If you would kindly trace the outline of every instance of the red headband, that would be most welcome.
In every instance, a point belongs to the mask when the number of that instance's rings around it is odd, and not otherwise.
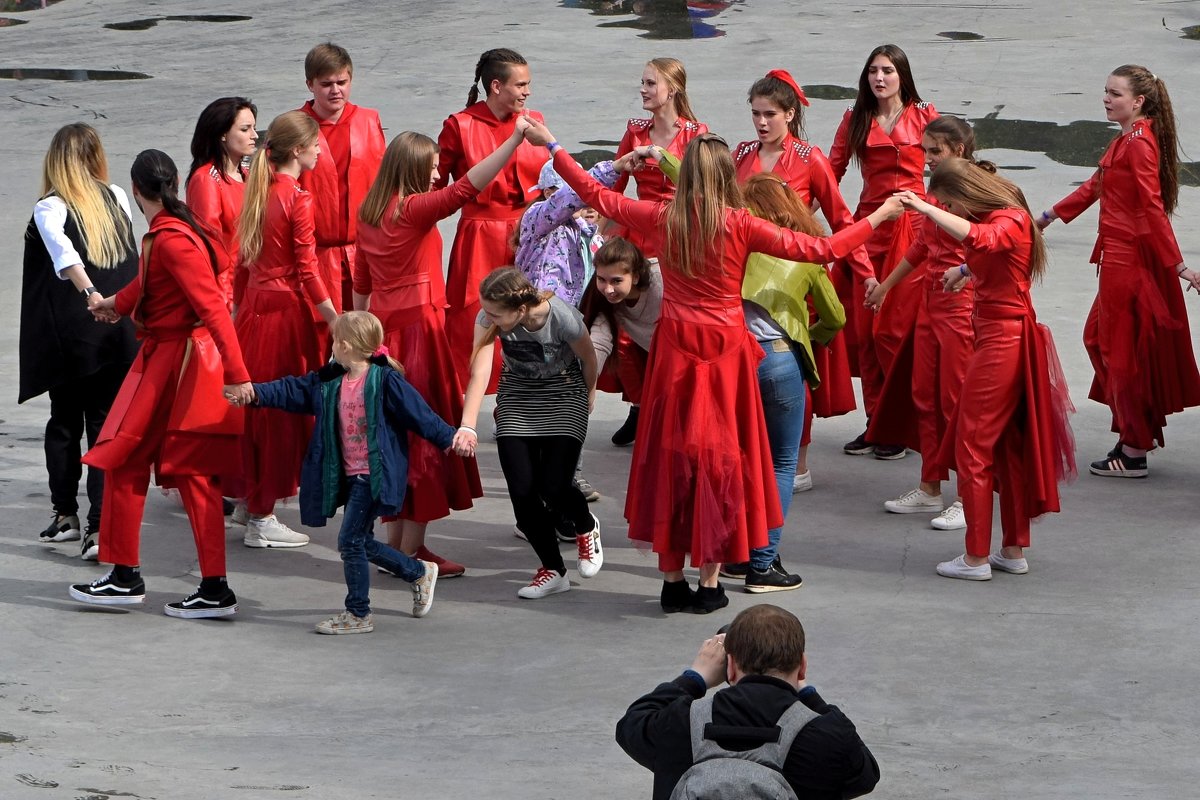
[[[810,106],[810,103],[803,91],[790,74],[786,70],[778,69],[773,69],[767,73],[766,77],[778,79],[791,87],[796,94],[800,103],[805,106]]]

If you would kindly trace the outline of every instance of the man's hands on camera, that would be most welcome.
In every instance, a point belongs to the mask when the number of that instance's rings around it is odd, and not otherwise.
[[[709,688],[719,685],[727,680],[727,660],[723,642],[725,634],[718,634],[703,643],[692,664],[691,669],[701,676]]]

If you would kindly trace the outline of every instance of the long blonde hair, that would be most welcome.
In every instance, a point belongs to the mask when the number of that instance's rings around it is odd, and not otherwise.
[[[368,311],[348,311],[337,317],[329,328],[333,340],[344,342],[358,355],[365,360],[371,360],[383,345],[384,329],[379,319]],[[389,365],[399,371],[403,372],[402,365],[389,355],[385,356]]]
[[[265,144],[254,154],[246,181],[243,207],[238,224],[241,260],[246,263],[253,263],[261,254],[266,207],[275,170],[291,160],[295,149],[309,147],[319,137],[319,124],[303,111],[296,110],[287,112],[275,118],[268,128]]]
[[[676,113],[682,120],[696,121],[688,98],[686,89],[687,75],[683,63],[678,59],[667,57],[660,57],[649,60],[646,65],[654,68],[662,80],[666,83],[673,94],[673,106]]]
[[[929,192],[944,201],[953,201],[969,213],[975,215],[1005,208],[1014,208],[1022,210],[1029,216],[1031,230],[1030,277],[1039,280],[1045,272],[1046,263],[1044,240],[1037,225],[1033,224],[1030,209],[1021,189],[1012,182],[965,159],[956,157],[944,160],[932,173],[929,185]]]
[[[507,310],[514,311],[524,306],[536,306],[554,296],[554,292],[543,290],[539,291],[516,266],[501,266],[489,273],[480,283],[479,293],[481,299],[498,305]],[[471,355],[471,361],[477,355],[483,344],[494,340],[498,332],[498,326],[492,324],[488,328],[482,338],[477,342]]]
[[[42,195],[54,194],[63,201],[78,225],[89,262],[100,269],[114,268],[133,251],[131,223],[107,187],[109,176],[106,156],[99,136],[95,129],[85,123],[75,123],[63,127],[54,136],[44,159]]]
[[[378,226],[389,203],[395,198],[425,192],[429,189],[431,175],[439,149],[435,141],[426,135],[410,131],[404,131],[396,136],[387,147],[378,172],[359,210],[359,220],[366,225]],[[392,219],[398,219],[404,205],[398,202]]]
[[[663,255],[665,263],[689,277],[697,276],[709,257],[723,255],[724,245],[723,231],[726,211],[731,208],[742,208],[745,204],[737,182],[734,164],[726,141],[713,134],[702,134],[688,144],[681,162],[676,195],[665,207]]]

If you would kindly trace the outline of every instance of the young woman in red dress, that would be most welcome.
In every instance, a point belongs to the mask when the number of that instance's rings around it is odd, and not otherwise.
[[[752,85],[748,98],[758,139],[740,143],[733,151],[738,181],[743,185],[756,173],[769,172],[798,194],[806,205],[818,204],[832,230],[837,231],[853,224],[854,219],[841,194],[829,160],[820,149],[803,138],[803,107],[809,103],[802,89],[787,71],[775,68]],[[847,413],[856,408],[845,336],[837,336],[827,345],[813,345],[813,356],[821,382],[805,404],[805,417],[793,488],[797,492],[812,489],[812,480],[806,457],[811,438],[812,416],[831,417]],[[843,264],[858,285],[875,276],[865,248],[858,248]]]
[[[538,196],[538,177],[545,160],[540,150],[524,142],[496,179],[463,206],[447,268],[447,292],[446,331],[454,367],[463,385],[468,381],[476,318],[480,308],[478,290],[481,279],[497,267],[513,263],[515,251],[511,243],[525,207]],[[439,153],[437,189],[465,176],[469,169],[490,155],[511,136],[519,115],[542,121],[541,113],[525,108],[532,80],[527,62],[518,52],[502,47],[484,52],[478,62],[465,109],[447,117],[438,139]],[[498,349],[489,391],[494,391],[499,365]],[[485,99],[479,99],[481,86]]]
[[[938,575],[967,580],[990,580],[993,569],[1020,575],[1029,571],[1023,550],[1030,545],[1029,519],[1059,510],[1058,480],[1074,475],[1074,444],[1066,414],[1071,410],[1065,383],[1048,329],[1037,322],[1030,294],[1031,283],[1041,277],[1045,267],[1045,247],[1018,186],[961,158],[944,159],[930,178],[929,193],[938,203],[925,202],[917,193],[905,191],[900,196],[906,207],[926,216],[964,245],[966,263],[946,270],[942,279],[948,288],[968,274],[975,286],[975,349],[969,361],[961,394],[941,452],[941,463],[956,470],[966,519],[965,554],[937,566]],[[993,491],[998,490],[1003,535],[1001,550],[991,552]]]
[[[442,419],[458,420],[462,417],[463,386],[452,365],[445,329],[446,290],[442,273],[442,240],[436,224],[475,198],[505,167],[524,140],[525,120],[518,117],[510,135],[498,148],[449,186],[431,191],[438,178],[436,142],[420,133],[402,132],[386,149],[380,170],[360,209],[353,292],[356,311],[369,308],[385,329],[384,345],[404,367],[405,377]],[[408,555],[438,564],[440,578],[453,577],[464,573],[464,566],[433,553],[424,545],[427,523],[448,516],[451,510],[472,508],[472,499],[483,496],[476,461],[444,453],[414,432],[409,437],[409,466],[404,505],[398,520],[388,520],[389,544]]]
[[[247,171],[242,166],[243,160],[253,156],[258,138],[256,128],[257,107],[245,97],[226,97],[213,101],[202,112],[197,122],[191,143],[192,162],[187,181],[186,201],[194,217],[214,235],[229,257],[221,260],[229,266],[217,277],[231,309],[233,302],[233,268],[238,250],[237,225],[242,209]]]
[[[298,185],[298,176],[315,165],[320,153],[317,123],[302,111],[290,111],[274,119],[268,129],[266,145],[253,158],[247,180],[243,212],[239,222],[240,261],[235,279],[236,329],[251,380],[263,382],[318,369],[329,355],[320,351],[310,305],[329,324],[337,314],[319,273],[316,258],[312,196]],[[307,544],[308,537],[287,527],[274,516],[275,502],[297,494],[301,466],[312,425],[311,419],[274,409],[252,408],[247,410],[243,450],[248,520],[244,543],[251,547],[298,547]]]
[[[106,470],[99,559],[114,566],[109,574],[91,583],[71,586],[70,595],[78,601],[100,605],[142,604],[146,586],[140,574],[140,531],[151,466],[160,485],[178,488],[193,531],[202,578],[199,589],[184,600],[167,604],[163,610],[170,616],[188,618],[229,616],[237,612],[237,599],[226,582],[225,532],[219,483],[212,477],[237,458],[242,410],[229,407],[221,395],[247,400],[252,396],[248,375],[216,275],[221,271],[217,252],[178,196],[179,176],[174,162],[163,152],[151,149],[138,154],[131,169],[133,196],[150,224],[143,243],[139,278],[115,294],[92,304],[96,318],[112,322],[128,316],[138,324],[142,346],[95,445],[83,458],[88,465]]]
[[[855,216],[861,219],[896,191],[909,190],[919,194],[923,191],[924,153],[920,144],[924,127],[938,115],[932,104],[920,100],[906,54],[898,46],[887,44],[873,49],[861,73],[857,101],[845,114],[835,136],[829,159],[839,182],[853,159],[859,163],[863,186]],[[920,276],[912,276],[893,290],[895,302],[875,316],[862,309],[864,296],[891,272],[911,243],[916,225],[910,214],[880,228],[866,246],[875,273],[863,283],[841,271],[836,275],[839,292],[849,318],[845,334],[852,338],[868,423],[876,413],[884,377],[904,337],[914,325],[921,287]],[[856,455],[874,453],[877,458],[896,459],[906,454],[900,443],[870,443],[864,433],[844,446],[845,452]]]
[[[1166,415],[1200,404],[1200,386],[1180,279],[1200,291],[1200,275],[1186,267],[1169,220],[1178,200],[1178,156],[1175,118],[1165,83],[1143,66],[1125,65],[1115,69],[1106,82],[1104,100],[1107,119],[1122,126],[1120,135],[1111,143],[1092,178],[1040,217],[1039,224],[1043,228],[1056,218],[1068,223],[1099,199],[1099,233],[1091,261],[1098,266],[1099,290],[1084,327],[1084,342],[1095,371],[1089,398],[1110,406],[1113,432],[1120,436],[1116,447],[1104,458],[1089,465],[1093,475],[1139,478],[1148,476],[1147,452],[1165,444]]]
[[[704,133],[689,144],[681,164],[677,196],[667,203],[632,200],[595,182],[570,158],[544,126],[534,124],[526,138],[547,146],[563,179],[604,216],[636,230],[656,244],[662,266],[663,296],[661,314],[651,347],[625,512],[631,539],[649,545],[657,553],[664,580],[660,602],[665,611],[710,612],[729,604],[717,577],[721,562],[747,562],[751,548],[767,545],[766,531],[783,524],[758,384],[757,365],[764,352],[746,326],[740,294],[746,259],[753,252],[820,264],[844,257],[867,240],[876,226],[903,213],[898,200],[888,200],[865,219],[825,240],[780,228],[745,211],[728,146],[720,137]],[[694,595],[682,573],[688,553],[700,572],[700,588]]]

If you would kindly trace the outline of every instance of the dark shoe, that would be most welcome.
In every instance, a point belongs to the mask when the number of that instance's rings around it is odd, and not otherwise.
[[[1115,454],[1111,453],[1104,459],[1091,463],[1089,469],[1092,474],[1108,477],[1133,478],[1148,478],[1148,466],[1146,457],[1130,457],[1122,451]]]
[[[850,442],[846,443],[843,447],[844,453],[851,455],[867,455],[872,453],[876,450],[874,444],[870,443],[866,440],[866,433],[865,431]]]
[[[72,598],[81,602],[97,605],[128,605],[141,604],[145,597],[145,584],[140,576],[124,581],[117,579],[115,571],[89,584],[79,584],[70,586],[69,593]]]
[[[224,591],[210,595],[204,594],[202,590],[198,589],[192,594],[180,601],[169,603],[164,606],[164,613],[168,616],[188,619],[225,617],[234,615],[238,609],[236,595],[225,585]]]
[[[223,516],[229,516],[233,514],[236,507],[235,502],[229,498],[224,497],[222,498]]]
[[[698,587],[693,600],[692,613],[699,614],[708,614],[727,606],[729,602],[723,586],[718,582],[717,587]]]
[[[752,593],[762,593],[793,590],[799,588],[804,583],[801,575],[788,573],[782,566],[781,562],[778,558],[765,570],[760,571],[751,567],[745,579],[745,591]]]
[[[38,534],[40,543],[53,543],[77,540],[80,538],[80,527],[78,515],[60,515],[56,514],[49,525]]]
[[[630,410],[626,420],[618,430],[612,435],[611,440],[614,446],[619,447],[627,447],[633,444],[635,440],[637,426],[639,414],[639,406],[633,405]]]
[[[897,460],[905,457],[907,451],[905,447],[901,445],[876,445],[874,448],[874,458],[881,460]]]
[[[586,501],[590,503],[599,500],[601,496],[600,492],[593,487],[587,480],[577,473],[573,481],[574,485],[581,493]]]
[[[555,523],[556,536],[559,543],[565,543],[576,544],[576,535],[574,527],[569,521],[563,518],[559,518]],[[529,541],[526,533],[520,528],[519,524],[514,524],[513,532],[515,537],[522,540]]]
[[[722,564],[719,571],[720,576],[735,579],[741,579],[745,578],[750,570],[750,566],[749,562],[743,562],[739,563]]]
[[[660,595],[660,605],[665,613],[674,613],[691,610],[693,606],[695,593],[686,580],[671,582],[664,581]]]
[[[87,561],[98,561],[99,546],[98,543],[98,531],[89,526],[83,535],[81,543],[81,559]]]

